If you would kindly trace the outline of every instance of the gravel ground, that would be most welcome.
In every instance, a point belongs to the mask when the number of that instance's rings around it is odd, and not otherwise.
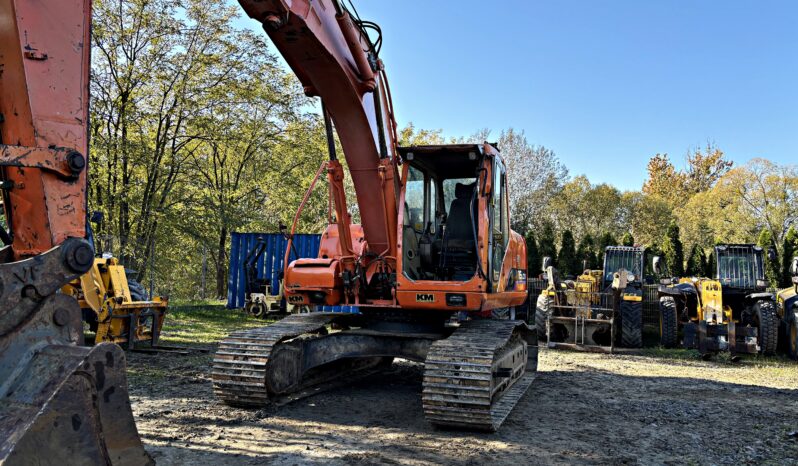
[[[238,465],[271,463],[281,465],[316,464],[549,464],[731,464],[750,463],[795,464],[798,460],[798,365],[784,360],[745,359],[736,365],[725,360],[704,362],[685,352],[656,353],[650,356],[607,355],[541,350],[539,376],[497,434],[439,431],[423,420],[420,397],[422,366],[398,360],[388,372],[278,408],[243,410],[220,405],[213,397],[209,375],[210,355],[129,355],[131,398],[136,420],[146,447],[159,464]]]

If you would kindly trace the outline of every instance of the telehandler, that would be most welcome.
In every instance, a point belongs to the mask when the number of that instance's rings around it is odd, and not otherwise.
[[[790,268],[793,286],[789,288],[779,291],[777,295],[777,312],[781,323],[779,340],[781,341],[788,355],[793,359],[798,360],[798,257],[794,257],[792,261]]]
[[[551,258],[545,258],[543,266],[549,284],[537,299],[535,322],[538,332],[545,335],[549,347],[575,349],[602,352],[616,350],[616,345],[628,348],[639,348],[642,344],[642,275],[645,262],[643,249],[635,247],[609,246],[605,250],[603,270],[586,270],[573,281],[560,281],[558,272],[551,264]]]
[[[660,344],[671,349],[679,344],[679,331],[682,330],[682,346],[697,349],[706,358],[720,351],[730,351],[734,360],[738,358],[737,353],[750,353],[773,354],[777,348],[779,322],[774,295],[766,291],[767,285],[764,272],[764,252],[761,247],[751,244],[723,244],[715,247],[716,268],[714,278],[681,278],[663,279],[658,289],[660,316]],[[662,268],[660,257],[654,257],[652,265],[656,272]]]

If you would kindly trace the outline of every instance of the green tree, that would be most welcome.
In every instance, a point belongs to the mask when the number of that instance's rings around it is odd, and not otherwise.
[[[782,271],[779,262],[777,253],[772,261],[769,257],[769,250],[776,251],[775,242],[769,228],[763,228],[758,239],[757,244],[764,249],[765,277],[770,287],[778,287],[781,280]]]
[[[793,259],[798,253],[798,232],[793,225],[790,227],[784,239],[782,249],[782,276],[781,287],[789,287],[792,283],[791,278],[792,276],[789,269]]]
[[[660,242],[666,233],[667,226],[673,218],[673,211],[670,205],[661,197],[640,192],[625,192],[622,197],[623,208],[625,212],[622,225],[622,231],[631,231],[637,243],[647,245]]]
[[[660,154],[658,153],[649,160],[647,168],[648,173],[648,177],[643,186],[642,190],[644,194],[658,197],[672,203],[682,195],[684,191],[684,175],[677,170],[670,160],[668,154]]]
[[[417,129],[413,123],[409,122],[404,128],[400,129],[398,133],[399,145],[404,146],[435,145],[446,143],[445,142],[441,129],[433,130]]]
[[[612,233],[608,232],[604,232],[599,238],[597,242],[596,248],[597,258],[597,263],[603,265],[604,259],[605,251],[608,246],[614,246],[618,245],[617,240]]]
[[[551,225],[547,223],[544,226],[540,234],[538,242],[539,261],[541,264],[544,257],[550,257],[556,264],[557,258],[557,249],[555,244],[556,240],[554,231]],[[540,268],[540,263],[535,266]]]
[[[623,246],[626,246],[631,247],[635,245],[635,241],[633,236],[630,232],[626,232],[623,236],[621,241]]]
[[[557,261],[558,267],[564,276],[575,275],[581,272],[579,261],[577,257],[575,241],[573,235],[570,230],[565,230],[562,234],[560,248]]]
[[[591,235],[587,234],[580,241],[576,251],[578,265],[582,270],[587,269],[594,269],[598,267],[594,241]]]
[[[703,248],[697,244],[694,244],[691,249],[687,262],[686,275],[692,277],[705,276],[707,265],[707,259]]]
[[[522,233],[529,230],[539,228],[549,201],[559,190],[569,174],[554,152],[543,146],[530,144],[524,132],[510,128],[500,133],[497,144],[507,168],[509,201],[511,209],[512,228]]]
[[[125,265],[160,284],[158,293],[190,298],[204,296],[205,282],[216,283],[216,295],[225,295],[230,231],[276,231],[278,220],[289,221],[310,179],[324,157],[323,127],[317,117],[306,114],[309,101],[295,77],[284,69],[267,44],[264,34],[236,28],[239,7],[197,0],[96,0],[93,4],[91,106],[92,175],[88,188],[90,209],[104,212],[106,220],[96,233],[106,250],[119,256]],[[301,226],[315,233],[324,222],[327,196],[321,188],[302,216]]]
[[[672,221],[668,228],[663,244],[663,253],[669,269],[674,276],[680,277],[684,276],[684,257],[683,246],[680,237],[680,233],[678,225]]]
[[[731,169],[733,163],[725,159],[722,151],[712,144],[708,144],[703,150],[699,148],[689,151],[686,157],[686,170],[678,170],[671,162],[667,154],[657,154],[650,159],[648,165],[648,179],[644,182],[643,191],[646,194],[659,197],[665,200],[673,207],[688,200],[692,195],[709,190]]]
[[[558,231],[570,230],[575,237],[580,238],[587,234],[595,237],[606,231],[619,235],[622,231],[620,227],[624,211],[622,207],[622,194],[618,189],[606,184],[592,184],[586,176],[580,175],[567,182],[557,196],[549,197],[548,210]]]
[[[538,270],[541,266],[542,260],[540,256],[536,239],[534,233],[530,232],[525,238],[527,251],[527,270],[530,277],[538,275]]]
[[[706,277],[712,278],[716,278],[716,274],[717,264],[714,246],[707,260],[707,264],[705,274]]]

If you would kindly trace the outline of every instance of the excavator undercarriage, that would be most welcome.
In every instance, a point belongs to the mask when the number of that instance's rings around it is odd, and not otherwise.
[[[271,403],[279,405],[346,383],[388,367],[394,357],[424,363],[423,406],[427,419],[434,425],[492,431],[498,428],[534,379],[537,366],[537,335],[521,321],[488,319],[470,320],[456,325],[449,321],[401,323],[370,319],[366,310],[363,315],[318,313],[292,315],[268,327],[239,331],[222,341],[214,359],[212,373],[214,390],[218,398],[230,405],[245,407],[260,407]]]

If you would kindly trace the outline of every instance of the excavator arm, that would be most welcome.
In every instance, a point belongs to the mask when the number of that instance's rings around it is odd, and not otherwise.
[[[367,252],[383,258],[396,256],[397,234],[396,224],[398,172],[397,168],[395,126],[386,75],[375,46],[370,39],[362,22],[353,18],[338,0],[266,0],[238,0],[248,15],[263,24],[264,29],[303,85],[306,95],[320,97],[324,109],[334,123],[355,188]],[[360,248],[353,245],[343,188],[343,172],[332,151],[328,169],[333,187],[337,225],[342,256],[352,255]]]
[[[64,0],[45,2],[26,0],[0,0],[0,180],[6,224],[0,233],[4,246],[0,252],[0,464],[148,464],[153,462],[143,448],[134,424],[127,392],[124,354],[116,344],[101,344],[90,349],[78,346],[83,334],[80,309],[74,299],[56,291],[91,268],[94,258],[93,247],[85,240],[91,0]]]

